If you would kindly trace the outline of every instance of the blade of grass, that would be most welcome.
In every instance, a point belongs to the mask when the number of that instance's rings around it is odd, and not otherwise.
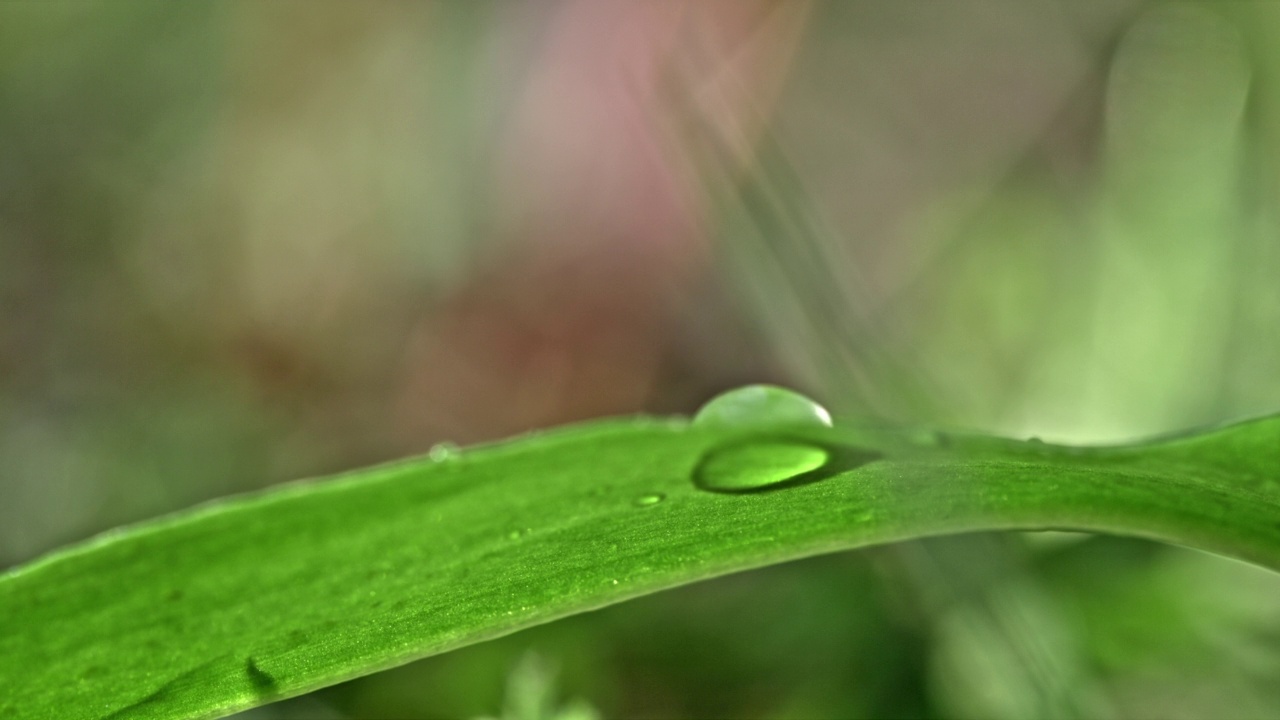
[[[217,716],[656,591],[718,575],[822,553],[918,537],[992,529],[1069,529],[1139,536],[1193,547],[1280,569],[1280,415],[1197,434],[1118,448],[1073,448],[995,438],[854,427],[704,427],[642,418],[599,422],[521,438],[436,460],[422,458],[228,500],[104,535],[0,575],[0,716],[7,718],[180,718]],[[701,460],[717,447],[806,442],[869,461],[816,481],[765,492],[729,494],[701,490],[691,480]]]

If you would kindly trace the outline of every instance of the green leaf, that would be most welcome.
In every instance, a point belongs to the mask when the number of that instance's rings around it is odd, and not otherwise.
[[[1086,449],[986,437],[815,423],[780,425],[628,419],[585,424],[465,451],[455,451],[235,498],[104,535],[0,575],[0,718],[189,718],[226,714],[563,617],[697,580],[806,556],[925,536],[995,529],[1069,529],[1137,536],[1193,547],[1280,569],[1280,415],[1227,427],[1138,445]],[[744,483],[754,466],[766,478]],[[734,480],[718,487],[715,475],[726,473]]]

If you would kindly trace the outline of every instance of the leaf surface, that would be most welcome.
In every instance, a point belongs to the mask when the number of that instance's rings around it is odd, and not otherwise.
[[[218,716],[655,591],[741,570],[823,553],[926,536],[997,529],[1068,529],[1138,536],[1206,550],[1280,570],[1280,415],[1217,429],[1129,446],[1074,448],[986,437],[852,427],[705,427],[645,418],[596,422],[475,448],[441,460],[421,458],[225,500],[101,536],[0,575],[0,718],[189,718]],[[735,481],[728,492],[709,492],[706,472],[784,473],[788,446],[821,449],[831,460],[814,471],[811,454],[792,479],[760,488]],[[724,460],[741,449],[747,465]]]

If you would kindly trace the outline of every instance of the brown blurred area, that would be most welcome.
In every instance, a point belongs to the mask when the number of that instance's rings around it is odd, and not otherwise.
[[[272,394],[318,394],[319,422],[333,424],[336,436],[358,437],[368,417],[349,414],[376,404],[397,452],[419,451],[441,439],[470,443],[589,417],[653,410],[683,410],[726,382],[716,369],[689,357],[700,349],[680,339],[691,334],[689,304],[724,301],[695,290],[708,271],[708,247],[698,189],[671,134],[664,90],[707,86],[727,73],[743,84],[766,85],[782,68],[745,74],[734,56],[745,44],[778,44],[781,12],[777,3],[569,3],[527,6],[493,5],[487,20],[495,30],[465,68],[455,53],[445,54],[459,9],[430,4],[338,5],[310,15],[289,4],[247,5],[235,20],[240,52],[255,63],[234,69],[219,156],[226,159],[214,190],[245,225],[238,234],[241,287],[231,343],[254,380]],[[374,163],[404,164],[417,150],[417,166],[402,167],[414,189],[427,182],[427,197],[402,197],[415,221],[441,234],[440,222],[460,235],[447,259],[417,248],[418,271],[430,284],[402,276],[403,247],[387,248],[387,196],[403,195]],[[416,88],[421,78],[390,76],[394,62],[421,62],[426,77],[442,85],[458,85],[460,72],[481,88],[452,118],[430,106],[448,96],[450,88]],[[371,354],[358,333],[346,349],[308,345],[385,322],[388,312],[398,316],[394,354]],[[770,362],[761,348],[739,371],[744,377],[763,373]],[[430,140],[437,124],[467,123]],[[737,328],[713,325],[697,331],[733,335]],[[456,174],[431,166],[440,162],[467,165]],[[262,63],[276,53],[288,62]]]
[[[708,270],[708,244],[697,188],[665,123],[663,85],[701,86],[717,78],[691,77],[684,43],[705,55],[707,73],[734,72],[732,53],[745,42],[770,43],[778,11],[771,3],[576,3],[535,6],[492,5],[486,12],[494,33],[470,58],[447,52],[462,11],[437,4],[330,4],[315,14],[291,3],[245,4],[230,21],[238,62],[228,72],[226,109],[214,130],[212,191],[233,229],[227,238],[232,287],[220,289],[219,315],[231,361],[272,401],[297,402],[302,421],[349,442],[373,433],[371,452],[420,452],[436,441],[474,442],[590,417],[654,410],[683,410],[726,382],[716,369],[687,356],[699,350],[681,339],[691,333],[689,303],[722,301],[695,289]],[[479,88],[462,108],[437,109],[468,75]],[[763,372],[769,363],[762,349],[738,371],[745,377]],[[441,248],[413,248],[415,231],[440,238]],[[731,335],[741,330],[714,324],[698,330]],[[762,84],[776,70],[737,80]]]

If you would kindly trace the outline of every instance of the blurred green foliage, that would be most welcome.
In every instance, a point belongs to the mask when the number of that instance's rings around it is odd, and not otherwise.
[[[767,138],[740,194],[700,218],[715,243],[712,263],[692,240],[679,268],[642,260],[664,232],[626,247],[596,215],[617,157],[592,157],[603,172],[574,184],[582,202],[539,210],[535,200],[566,171],[507,131],[577,4],[257,2],[166,3],[123,1],[0,4],[0,565],[13,565],[61,543],[219,495],[420,451],[445,438],[467,442],[601,413],[690,410],[719,388],[762,379],[804,387],[845,415],[871,415],[1073,441],[1109,441],[1280,409],[1280,218],[1277,214],[1280,4],[1053,0],[977,3],[814,2],[777,101],[737,113],[770,115]],[[711,582],[555,624],[256,711],[253,717],[457,717],[501,713],[508,674],[530,647],[559,669],[559,688],[611,717],[1279,717],[1280,621],[1275,578],[1234,562],[1115,538],[942,540],[809,561]],[[616,119],[569,95],[547,99],[582,142]],[[690,165],[717,193],[740,171]],[[649,115],[680,117],[687,109],[647,97]],[[585,67],[609,47],[563,50]],[[681,36],[686,64],[705,48]],[[786,220],[762,226],[760,204]],[[676,141],[671,156],[699,155]]]

